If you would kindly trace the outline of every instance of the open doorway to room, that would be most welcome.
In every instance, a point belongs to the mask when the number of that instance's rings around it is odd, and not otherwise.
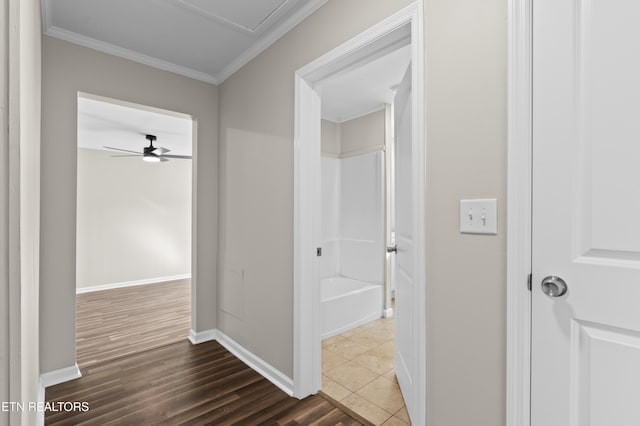
[[[82,369],[100,362],[165,345],[188,338],[191,321],[192,173],[193,119],[188,115],[87,94],[78,93],[77,139],[78,149],[76,231],[76,353],[78,366]]]
[[[425,424],[426,364],[425,199],[424,58],[421,2],[416,2],[298,70],[295,77],[294,216],[294,395],[302,397],[322,390],[376,425],[386,422]],[[338,107],[347,105],[379,83],[390,96],[365,104],[345,115],[353,120],[331,120],[330,101],[332,91],[338,94]],[[344,300],[346,315],[344,324],[332,324],[339,315],[327,305],[344,297],[356,300]],[[371,67],[389,68],[389,63],[398,68],[390,79],[377,79]],[[377,116],[380,130],[368,136],[366,131],[373,129]],[[361,307],[370,306],[356,317],[349,317]],[[361,82],[366,87],[359,92],[354,90]],[[380,202],[385,192],[390,203]],[[345,79],[332,90],[332,82]],[[383,233],[381,223],[387,223]],[[371,305],[363,300],[370,297]],[[334,140],[326,140],[331,133]]]
[[[395,279],[392,258],[395,244],[394,207],[393,115],[396,92],[411,63],[410,37],[405,37],[387,52],[367,57],[357,66],[330,76],[317,83],[322,105],[321,144],[321,230],[320,289],[322,356],[322,391],[377,425],[393,418],[399,425],[410,422],[394,369],[395,318],[393,312],[395,301]]]

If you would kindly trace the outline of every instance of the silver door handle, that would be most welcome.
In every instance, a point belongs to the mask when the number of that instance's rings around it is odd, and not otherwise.
[[[555,276],[548,276],[543,279],[541,284],[542,290],[547,296],[552,297],[561,297],[567,292],[568,288],[566,282],[562,278]]]
[[[386,252],[389,253],[393,253],[391,252],[397,253],[398,250],[397,245],[393,245],[395,246],[387,246],[386,248]]]

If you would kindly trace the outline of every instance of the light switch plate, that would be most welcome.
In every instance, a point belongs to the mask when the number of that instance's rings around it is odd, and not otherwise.
[[[460,200],[460,233],[497,235],[497,199],[467,199],[465,200]]]

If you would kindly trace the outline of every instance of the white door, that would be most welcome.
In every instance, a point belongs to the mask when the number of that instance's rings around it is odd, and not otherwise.
[[[627,0],[533,0],[533,175],[532,383],[531,426],[640,426],[640,2]],[[552,297],[561,286],[558,279],[547,279],[549,295],[543,291],[542,282],[548,276],[556,276],[565,281],[568,289],[565,295]]]
[[[414,413],[413,385],[413,379],[415,372],[414,346],[416,341],[414,334],[415,330],[411,320],[414,307],[415,295],[415,289],[413,275],[413,246],[414,242],[412,174],[411,77],[411,66],[409,66],[395,96],[394,103],[394,120],[395,142],[394,150],[395,188],[395,242],[398,251],[392,256],[395,270],[396,289],[395,372],[409,413]]]

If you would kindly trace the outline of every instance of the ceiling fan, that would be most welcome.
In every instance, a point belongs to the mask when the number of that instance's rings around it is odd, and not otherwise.
[[[117,151],[127,152],[133,154],[121,155],[113,155],[113,157],[130,157],[141,156],[144,161],[151,162],[164,162],[169,161],[170,158],[179,159],[192,159],[192,156],[178,155],[174,155],[166,154],[171,151],[163,147],[154,147],[153,142],[158,138],[154,135],[146,134],[145,137],[149,142],[149,146],[143,148],[143,152],[137,152],[119,148],[104,146],[104,148]]]

